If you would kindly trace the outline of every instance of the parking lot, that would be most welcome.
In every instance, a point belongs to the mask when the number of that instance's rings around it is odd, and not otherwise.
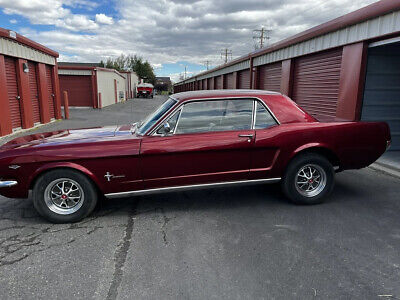
[[[281,193],[279,184],[171,193],[101,201],[93,215],[80,223],[53,225],[40,218],[36,213],[30,200],[0,198],[0,299],[30,298],[91,299],[345,299],[400,299],[400,201],[400,179],[367,168],[362,170],[344,172],[337,175],[334,192],[325,204],[314,206],[296,206],[289,203]],[[71,119],[52,123],[30,132],[128,123],[139,120],[165,99],[158,96],[153,99],[135,99],[99,110],[87,109],[71,109]]]

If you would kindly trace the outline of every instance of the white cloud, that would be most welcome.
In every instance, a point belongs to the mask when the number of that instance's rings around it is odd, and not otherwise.
[[[106,16],[107,15],[100,13],[102,14],[96,14],[95,18],[97,23],[102,24],[108,25],[112,25],[114,22],[112,17]]]
[[[266,24],[272,28],[271,43],[275,42],[332,19],[372,3],[377,0],[304,0],[300,2],[296,0],[231,0],[227,1],[209,0],[115,0],[115,8],[119,19],[114,19],[100,12],[94,16],[73,14],[69,8],[86,5],[87,10],[95,1],[79,0],[0,0],[0,6],[6,14],[15,14],[25,16],[33,24],[56,25],[56,30],[44,32],[25,29],[21,32],[34,40],[77,60],[91,62],[128,53],[138,54],[149,60],[155,67],[168,62],[186,61],[200,64],[209,59],[213,64],[222,62],[220,56],[221,49],[226,48],[232,49],[234,58],[254,50],[253,30]]]
[[[12,24],[16,24],[19,22],[15,19],[11,19],[8,21]]]

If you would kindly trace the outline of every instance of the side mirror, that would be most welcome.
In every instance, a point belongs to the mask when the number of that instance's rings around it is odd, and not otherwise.
[[[171,128],[168,122],[165,122],[163,125],[162,129],[163,135],[167,135],[171,132]]]

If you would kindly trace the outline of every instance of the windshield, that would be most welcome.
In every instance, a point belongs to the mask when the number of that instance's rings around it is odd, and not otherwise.
[[[140,135],[144,135],[147,131],[149,129],[170,109],[177,101],[171,98],[169,98],[152,113],[145,118],[144,121],[140,122],[138,128],[137,133]]]

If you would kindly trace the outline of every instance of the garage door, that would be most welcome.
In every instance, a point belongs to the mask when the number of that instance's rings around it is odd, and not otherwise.
[[[214,88],[214,77],[206,79],[208,80],[207,84],[208,90],[213,90]]]
[[[5,66],[7,86],[10,113],[12,124],[13,129],[22,127],[22,122],[20,102],[18,92],[17,78],[16,71],[16,60],[13,58],[5,56],[4,58],[5,62]]]
[[[335,119],[339,90],[339,85],[342,54],[342,48],[337,50],[333,50],[317,54],[301,57],[295,60],[292,97],[299,105],[316,118],[322,121],[327,121]]]
[[[258,72],[259,80],[259,89],[280,92],[280,91],[282,68],[281,69],[282,63],[280,62],[272,64],[266,65],[264,65],[259,67],[259,74]]]
[[[32,105],[33,119],[34,123],[40,123],[40,108],[38,90],[37,78],[37,74],[36,70],[37,64],[32,62],[28,62],[29,71],[28,75],[29,79],[29,85],[31,101]]]
[[[216,89],[221,89],[223,88],[222,83],[223,83],[222,78],[222,76],[218,76],[217,78],[216,76]]]
[[[238,73],[238,82],[239,80],[238,87],[240,89],[250,89],[250,71],[248,70],[244,70],[239,72]]]
[[[226,74],[226,88],[229,89],[235,89],[234,84],[234,78],[233,73],[229,73],[231,74]]]
[[[52,67],[46,65],[46,77],[48,93],[49,94],[48,99],[50,115],[50,116],[53,120],[55,117],[54,93],[53,83],[52,76]]]
[[[400,150],[400,44],[393,44],[368,49],[368,60],[364,94],[361,119],[365,121],[384,121],[388,123],[391,129],[392,143],[390,150]]]
[[[91,76],[66,75],[59,75],[61,91],[68,91],[69,106],[86,107],[93,107],[92,92]]]

